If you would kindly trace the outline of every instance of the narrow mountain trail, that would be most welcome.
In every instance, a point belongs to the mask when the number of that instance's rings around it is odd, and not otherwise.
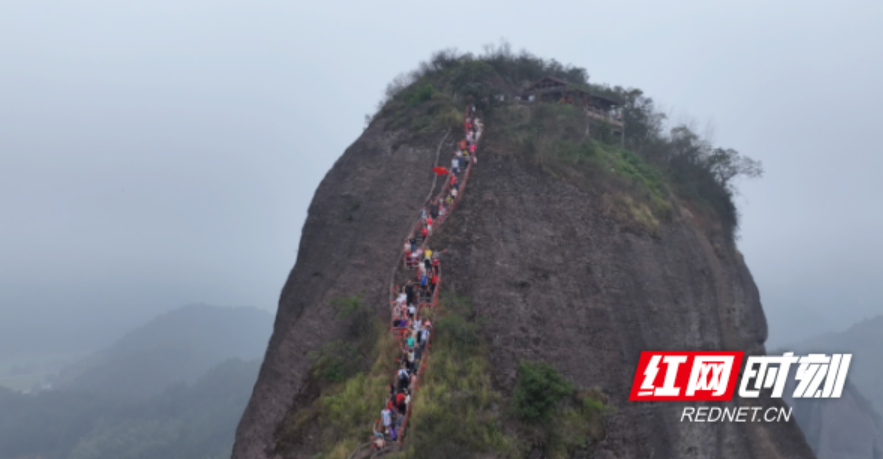
[[[476,148],[482,133],[482,126],[473,109],[468,106],[464,122],[464,138],[457,142],[457,150],[465,153],[459,162],[459,171],[452,168],[448,174],[436,175],[421,214],[412,225],[403,245],[402,265],[393,269],[390,285],[391,333],[402,352],[387,398],[382,407],[381,416],[374,424],[374,435],[370,441],[361,445],[350,455],[351,459],[382,456],[400,450],[405,438],[414,398],[429,364],[433,334],[431,321],[424,319],[437,307],[442,283],[442,263],[438,254],[430,249],[431,236],[452,214],[465,192],[471,170],[476,161]],[[442,167],[438,162],[440,151],[450,131],[441,140],[436,155],[436,167]],[[433,196],[440,175],[445,177],[441,191]],[[397,276],[403,285],[394,285]]]

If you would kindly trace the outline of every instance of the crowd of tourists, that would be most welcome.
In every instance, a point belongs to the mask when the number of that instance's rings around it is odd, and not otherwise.
[[[478,142],[482,135],[483,125],[476,115],[475,107],[471,104],[466,111],[464,123],[464,138],[458,141],[452,155],[450,171],[444,170],[445,180],[441,192],[427,203],[411,233],[404,243],[403,258],[405,268],[415,276],[393,290],[391,331],[396,338],[401,351],[394,382],[390,385],[386,401],[373,430],[372,449],[382,449],[392,442],[400,442],[410,411],[411,401],[429,349],[433,323],[429,319],[421,318],[421,312],[436,305],[441,278],[441,263],[439,254],[429,248],[429,240],[433,232],[451,213],[457,202],[468,175],[470,165],[477,162],[475,155]]]

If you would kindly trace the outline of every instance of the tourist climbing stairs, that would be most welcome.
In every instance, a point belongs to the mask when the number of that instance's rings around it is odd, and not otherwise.
[[[473,105],[466,109],[464,124],[464,139],[457,142],[458,151],[464,154],[458,174],[439,166],[433,169],[439,177],[444,177],[444,184],[439,192],[433,196],[435,182],[430,193],[430,199],[411,228],[403,246],[402,275],[406,285],[390,285],[391,295],[390,303],[392,315],[390,331],[403,352],[384,405],[386,409],[374,425],[374,435],[369,442],[361,445],[350,455],[350,459],[359,459],[381,457],[400,450],[405,437],[413,403],[407,403],[402,420],[390,421],[392,410],[398,414],[399,406],[396,402],[396,396],[405,385],[413,401],[420,386],[420,382],[427,369],[433,337],[431,320],[425,320],[437,306],[442,282],[442,264],[437,252],[433,256],[430,247],[431,236],[451,215],[464,194],[470,173],[474,164],[477,144],[482,132]],[[407,384],[399,381],[399,369],[405,366],[408,351],[415,351],[417,346],[421,347],[422,355],[419,361],[414,359]],[[428,330],[428,339],[424,342],[419,341],[421,329]],[[412,315],[408,308],[412,303],[416,309]],[[413,346],[408,346],[408,337],[412,340]]]

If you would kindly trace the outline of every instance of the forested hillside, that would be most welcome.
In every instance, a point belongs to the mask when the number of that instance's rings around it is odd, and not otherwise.
[[[66,369],[50,388],[26,394],[0,388],[0,459],[36,458],[53,459],[217,459],[230,457],[236,426],[253,388],[271,326],[271,314],[252,308],[227,308],[204,305],[190,305],[171,311],[126,334],[113,345]]]
[[[111,346],[64,369],[53,383],[54,390],[77,391],[145,396],[157,394],[172,384],[182,382],[192,383],[209,369],[224,360],[233,357],[249,360],[262,357],[272,324],[272,317],[268,312],[252,308],[228,308],[199,304],[194,304],[172,310],[128,333]]]
[[[228,458],[230,454],[236,425],[248,399],[260,365],[260,360],[245,361],[233,358],[214,367],[192,384],[178,384],[146,399],[111,394],[55,391],[26,395],[4,389],[0,390],[0,458],[40,457],[48,459],[160,459]]]

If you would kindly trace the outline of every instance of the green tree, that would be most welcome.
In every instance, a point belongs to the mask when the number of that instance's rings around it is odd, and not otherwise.
[[[574,389],[572,383],[564,378],[554,366],[545,362],[539,362],[521,361],[518,370],[518,378],[512,400],[514,410],[520,418],[530,423],[535,423],[549,419],[561,401],[572,394]]]

